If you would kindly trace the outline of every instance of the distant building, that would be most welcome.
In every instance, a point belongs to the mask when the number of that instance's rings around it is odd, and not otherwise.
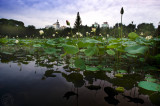
[[[45,27],[46,29],[53,28],[53,25],[46,25]]]
[[[66,28],[66,26],[60,26],[59,21],[58,23],[58,19],[57,22],[52,25],[46,25],[45,27],[46,29],[53,28],[56,30],[62,30]]]
[[[100,27],[105,28],[109,27],[109,26],[108,22],[103,22],[102,26]]]
[[[63,30],[68,27],[64,26],[61,26],[60,29]]]
[[[53,29],[54,27],[56,31],[57,30],[60,29],[60,25],[57,19],[57,22],[53,24]]]
[[[96,22],[93,24],[91,25],[94,26],[96,28],[100,25]]]

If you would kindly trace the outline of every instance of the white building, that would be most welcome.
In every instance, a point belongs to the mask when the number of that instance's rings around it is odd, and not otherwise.
[[[94,26],[96,28],[98,28],[99,24],[96,22],[93,24],[91,25]]]
[[[57,19],[57,22],[53,24],[53,29],[54,27],[56,31],[57,30],[60,29],[60,25]]]
[[[100,27],[105,28],[109,27],[109,26],[108,22],[103,22],[102,26]]]
[[[67,27],[65,26],[60,26],[59,21],[58,23],[58,19],[57,22],[51,25],[46,25],[45,27],[46,29],[53,28],[56,30],[63,30]]]

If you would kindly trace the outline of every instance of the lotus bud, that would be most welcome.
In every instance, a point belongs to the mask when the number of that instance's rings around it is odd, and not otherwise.
[[[122,6],[120,13],[123,15],[124,14],[124,10]]]
[[[69,27],[70,26],[70,22],[67,20],[66,19],[66,23]]]

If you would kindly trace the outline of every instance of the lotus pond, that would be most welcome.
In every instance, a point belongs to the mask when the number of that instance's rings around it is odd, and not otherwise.
[[[128,105],[135,106],[156,106],[160,105],[160,54],[158,54],[160,49],[157,45],[159,45],[159,38],[153,38],[149,40],[139,36],[134,33],[131,33],[128,38],[117,38],[109,37],[105,39],[101,37],[70,38],[68,39],[64,38],[44,39],[18,39],[0,38],[0,105],[3,106],[89,106],[87,105],[96,106],[102,106],[113,105],[124,106]]]

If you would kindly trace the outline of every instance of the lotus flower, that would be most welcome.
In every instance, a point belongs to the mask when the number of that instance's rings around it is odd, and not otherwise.
[[[142,31],[140,34],[140,35],[144,35]]]
[[[51,35],[54,37],[55,37],[55,34]]]
[[[44,34],[44,32],[45,31],[41,30],[39,31],[40,35]]]
[[[96,32],[96,28],[92,28],[92,31],[95,32]]]
[[[67,39],[69,39],[68,35],[66,38]]]
[[[15,43],[19,43],[18,39],[17,41],[16,39]]]
[[[106,40],[107,39],[103,37],[102,40]]]
[[[144,39],[149,40],[153,38],[154,37],[150,36],[146,36],[146,38]]]
[[[107,37],[109,37],[109,34],[107,34]]]

